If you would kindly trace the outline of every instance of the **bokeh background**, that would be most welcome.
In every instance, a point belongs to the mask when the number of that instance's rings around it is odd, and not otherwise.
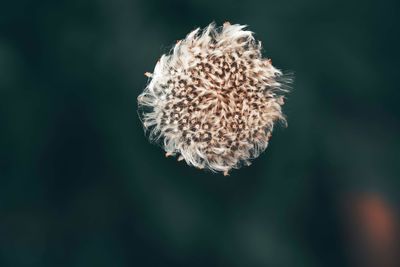
[[[374,1],[341,0],[265,1],[194,0],[190,1],[81,0],[47,1],[15,0],[1,3],[0,14],[0,266],[114,266],[396,266],[398,247],[398,225],[400,174],[399,35],[399,5],[394,0]],[[191,168],[173,158],[165,158],[162,149],[147,142],[138,117],[136,98],[146,85],[145,71],[151,71],[160,55],[168,51],[176,41],[198,26],[203,27],[212,21],[247,24],[264,46],[264,56],[272,58],[275,67],[295,73],[294,88],[288,97],[284,110],[288,118],[289,128],[276,128],[269,149],[250,166],[233,172],[227,177]]]

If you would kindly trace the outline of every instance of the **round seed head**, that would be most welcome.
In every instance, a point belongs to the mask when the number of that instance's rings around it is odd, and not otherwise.
[[[222,172],[226,174],[233,168],[238,168],[244,163],[249,164],[249,160],[256,157],[266,149],[275,123],[279,121],[286,123],[281,107],[284,103],[284,93],[288,91],[288,84],[290,80],[271,64],[271,60],[261,57],[261,43],[255,40],[252,33],[242,25],[225,23],[223,27],[217,28],[213,23],[203,30],[197,29],[188,34],[186,38],[176,43],[170,53],[162,56],[156,65],[153,73],[145,73],[150,79],[145,89],[138,97],[139,114],[151,141],[159,142],[168,155],[175,155],[189,164],[199,168]]]

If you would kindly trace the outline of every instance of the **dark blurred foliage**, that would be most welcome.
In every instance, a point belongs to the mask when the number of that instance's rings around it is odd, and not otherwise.
[[[297,266],[364,266],[362,258],[372,256],[361,244],[379,239],[391,246],[396,242],[396,224],[399,208],[400,140],[399,37],[399,6],[396,1],[316,0],[290,1],[207,1],[203,0],[181,1],[84,0],[54,1],[13,0],[0,3],[0,266]],[[233,172],[229,177],[197,170],[164,155],[162,149],[147,142],[137,115],[136,98],[148,82],[142,73],[152,70],[159,56],[191,30],[214,21],[220,24],[227,20],[233,23],[248,24],[263,43],[265,57],[271,57],[275,66],[295,73],[295,84],[285,106],[289,127],[276,129],[268,150],[250,166]],[[378,200],[379,206],[370,202],[369,196]],[[381,239],[370,232],[384,235]]]

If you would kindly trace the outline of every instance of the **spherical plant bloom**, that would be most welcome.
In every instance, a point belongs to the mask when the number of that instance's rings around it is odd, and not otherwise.
[[[256,41],[251,31],[245,30],[246,26],[226,23],[218,29],[213,23],[203,30],[197,29],[188,34],[185,39],[178,41],[169,54],[162,56],[156,65],[153,73],[145,73],[150,82],[138,98],[139,113],[150,140],[160,143],[168,156],[173,155],[193,166],[223,172],[226,176],[232,168],[238,168],[244,164],[250,165],[250,159],[258,157],[267,147],[275,122],[280,121],[286,123],[281,107],[284,102],[284,94],[287,90],[289,81],[281,71],[272,66],[271,60],[262,58],[261,43]]]

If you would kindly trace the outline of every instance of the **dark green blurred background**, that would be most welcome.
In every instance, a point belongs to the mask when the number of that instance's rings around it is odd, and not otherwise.
[[[96,0],[44,1],[14,0],[0,4],[0,266],[305,266],[356,266],[358,245],[349,241],[347,205],[353,197],[373,195],[380,199],[393,215],[399,212],[400,141],[399,68],[399,9],[396,1],[286,1],[203,1],[170,1]],[[146,85],[145,71],[152,71],[159,56],[169,50],[176,41],[198,26],[203,27],[212,21],[221,24],[227,20],[233,23],[247,24],[264,46],[264,56],[272,58],[275,67],[295,73],[295,84],[285,106],[289,128],[276,128],[269,149],[250,166],[233,172],[229,177],[197,170],[171,158],[165,159],[162,149],[147,142],[137,115],[136,97]]]

